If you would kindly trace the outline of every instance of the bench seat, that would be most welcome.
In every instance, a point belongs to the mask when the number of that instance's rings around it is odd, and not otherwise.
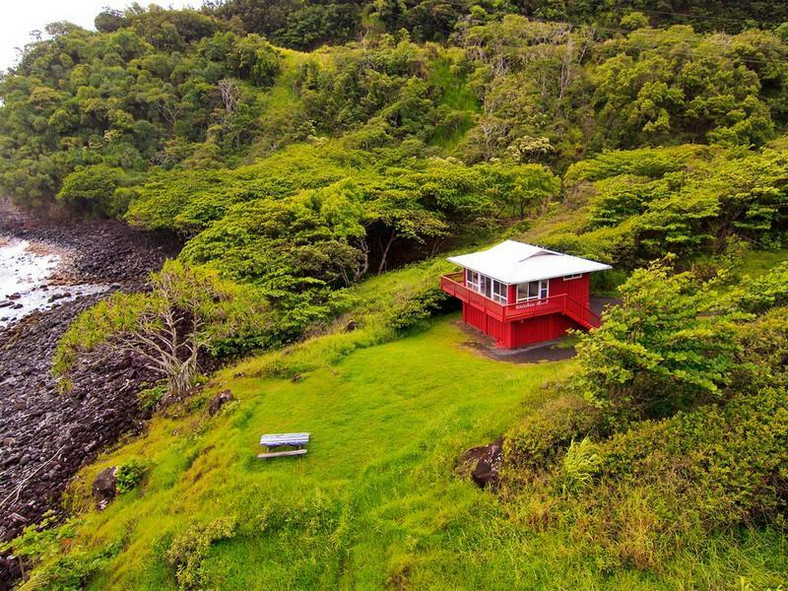
[[[294,450],[282,451],[276,452],[272,452],[260,454],[256,457],[263,459],[276,457],[283,456],[292,456],[303,455],[307,453],[307,449],[296,449]]]
[[[260,444],[267,447],[288,446],[302,446],[308,444],[310,437],[310,433],[285,433],[281,434],[266,434],[261,436]]]

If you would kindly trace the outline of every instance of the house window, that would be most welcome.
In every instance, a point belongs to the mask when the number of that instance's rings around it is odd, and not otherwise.
[[[480,275],[480,291],[486,298],[491,298],[492,293],[492,279],[484,275]]]
[[[466,270],[466,286],[476,292],[480,291],[480,277],[478,273],[470,270]]]
[[[517,303],[521,302],[530,301],[547,298],[549,294],[549,282],[546,280],[540,280],[517,285]]]
[[[500,281],[494,280],[492,282],[492,299],[500,303],[506,304],[508,301],[508,286]]]
[[[563,277],[563,280],[566,281],[571,280],[578,279],[582,277],[582,274],[573,274],[575,275],[570,275]]]

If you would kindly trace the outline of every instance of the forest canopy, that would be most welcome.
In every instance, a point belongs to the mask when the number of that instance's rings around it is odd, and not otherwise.
[[[331,293],[365,277],[464,243],[483,241],[509,227],[524,228],[563,202],[570,210],[535,234],[546,245],[632,269],[668,252],[693,258],[725,251],[732,237],[777,247],[785,239],[785,147],[781,137],[788,122],[788,28],[704,27],[678,17],[658,18],[645,3],[638,12],[623,12],[614,27],[602,6],[574,15],[547,3],[505,8],[451,5],[461,14],[455,19],[435,5],[376,4],[308,5],[240,0],[205,5],[201,10],[169,10],[138,6],[98,14],[95,33],[63,22],[49,25],[47,38],[28,45],[18,64],[0,80],[0,190],[32,209],[121,218],[138,227],[178,234],[186,241],[182,261],[213,268],[229,279],[255,284],[281,313],[309,309],[286,334],[297,335],[333,308]],[[327,27],[336,38],[325,38],[319,27]]]

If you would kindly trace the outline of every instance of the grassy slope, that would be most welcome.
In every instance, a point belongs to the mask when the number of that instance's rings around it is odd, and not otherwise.
[[[212,521],[227,514],[239,517],[236,537],[215,544],[203,566],[208,588],[464,588],[667,588],[733,584],[741,574],[749,581],[767,580],[786,566],[780,558],[779,535],[746,531],[738,541],[712,540],[702,549],[690,549],[658,577],[633,570],[608,571],[605,565],[589,561],[585,540],[573,538],[562,527],[541,532],[518,519],[517,504],[507,505],[454,474],[454,461],[464,449],[495,439],[522,414],[551,395],[541,385],[571,372],[572,362],[519,366],[483,359],[460,345],[466,338],[450,317],[431,323],[429,330],[390,343],[356,350],[334,366],[316,370],[298,383],[270,378],[232,377],[237,368],[222,372],[208,394],[228,386],[239,400],[212,419],[202,409],[177,419],[155,418],[147,434],[104,458],[82,474],[82,492],[99,469],[142,456],[153,466],[143,490],[119,498],[103,513],[92,512],[85,518],[83,542],[95,547],[124,538],[128,544],[93,583],[92,589],[172,589],[176,583],[163,557],[173,535],[182,532],[192,523]],[[260,461],[255,458],[259,433],[309,429],[314,435],[307,457]],[[268,361],[264,356],[242,365],[248,375],[265,368]]]
[[[95,583],[94,588],[158,588],[174,584],[157,548],[170,531],[182,531],[187,524],[228,514],[239,515],[240,528],[236,539],[218,544],[205,567],[214,583],[233,588],[267,586],[356,585],[378,587],[401,571],[417,579],[449,576],[458,581],[485,580],[488,562],[510,581],[512,556],[498,555],[484,530],[498,512],[489,495],[453,475],[454,460],[464,449],[495,439],[523,410],[523,403],[536,404],[547,394],[539,388],[544,381],[567,374],[569,363],[517,367],[484,359],[457,345],[466,337],[447,319],[425,332],[391,343],[356,351],[338,365],[317,370],[300,382],[260,378],[232,378],[234,369],[219,375],[216,388],[230,387],[239,401],[212,420],[202,410],[180,420],[156,418],[147,434],[100,461],[84,473],[85,483],[101,468],[141,456],[154,465],[143,492],[118,499],[106,512],[89,514],[84,528],[96,544],[127,536],[132,541]],[[314,435],[307,457],[260,461],[255,458],[259,433],[309,429]],[[469,564],[455,561],[451,552],[474,558]],[[259,362],[252,361],[243,368],[252,373]]]

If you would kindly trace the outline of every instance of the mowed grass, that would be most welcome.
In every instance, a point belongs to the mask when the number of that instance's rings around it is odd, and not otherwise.
[[[94,550],[116,542],[122,549],[91,582],[92,589],[167,589],[177,587],[174,570],[165,557],[173,539],[192,526],[230,516],[238,521],[233,537],[213,543],[200,567],[202,588],[223,589],[627,589],[726,588],[785,567],[777,534],[752,530],[737,538],[711,540],[702,548],[690,549],[658,573],[608,567],[585,551],[594,544],[575,529],[559,524],[547,530],[522,518],[517,503],[502,503],[494,493],[480,490],[456,471],[457,458],[468,448],[495,440],[522,416],[554,394],[548,384],[571,373],[574,362],[516,365],[485,359],[467,347],[455,315],[431,322],[426,330],[386,344],[357,348],[333,365],[314,363],[315,370],[298,381],[252,377],[256,373],[267,374],[270,361],[266,355],[220,373],[201,400],[229,388],[237,399],[213,418],[200,406],[179,418],[154,418],[146,435],[131,441],[84,471],[72,492],[73,505],[88,508],[89,484],[100,469],[136,458],[148,462],[150,469],[142,489],[119,497],[104,511],[86,513],[75,546]],[[305,457],[258,460],[260,433],[310,430],[312,439]]]

